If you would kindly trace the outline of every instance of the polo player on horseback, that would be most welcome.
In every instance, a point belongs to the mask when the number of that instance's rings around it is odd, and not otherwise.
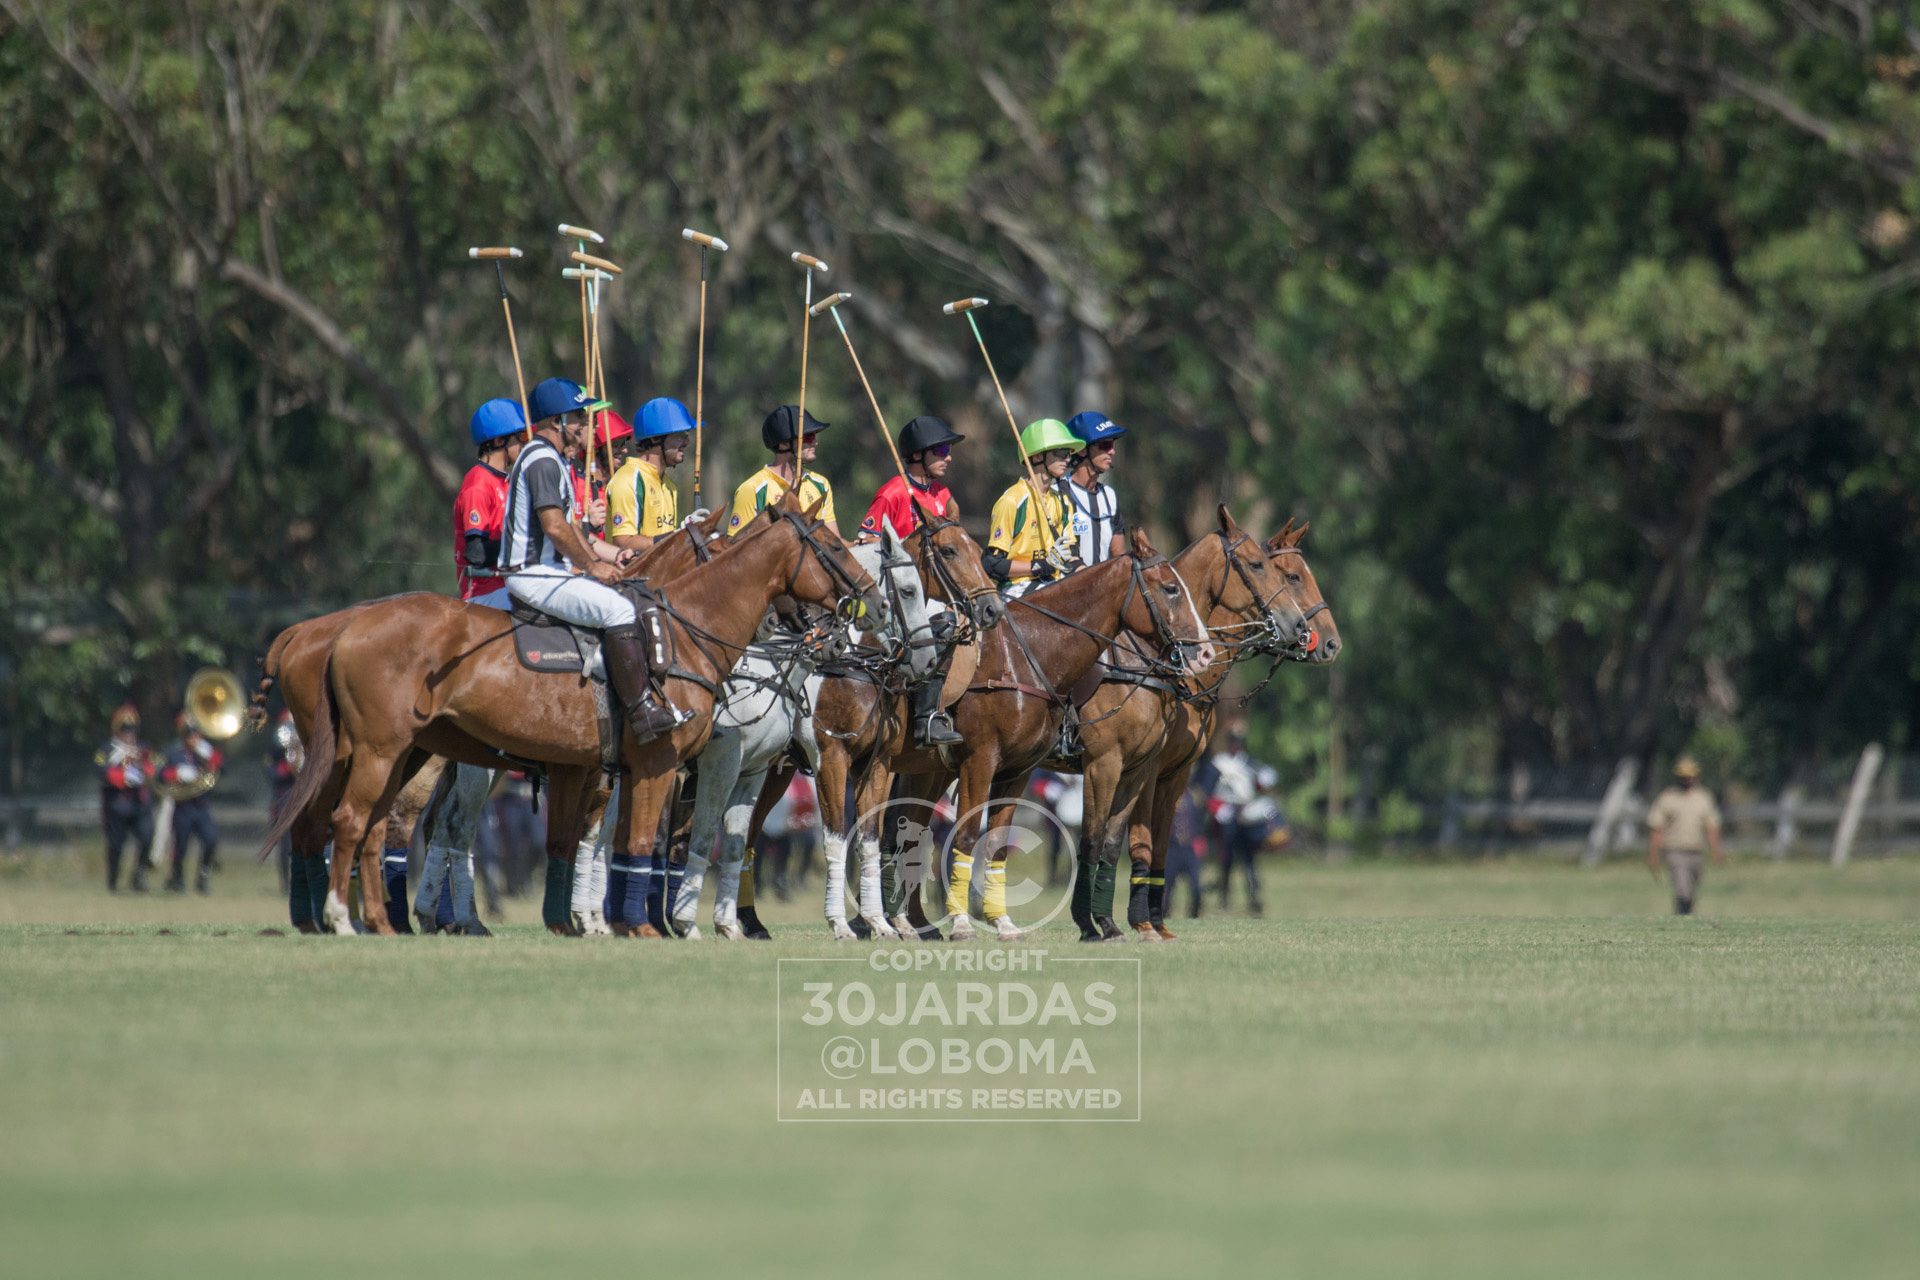
[[[694,423],[683,402],[662,396],[645,403],[638,416],[638,426],[629,429],[633,452],[614,474],[609,486],[608,537],[616,546],[637,552],[647,550],[656,540],[680,527],[677,487],[663,473],[683,460]],[[688,520],[704,520],[706,512],[694,512]]]
[[[507,471],[520,450],[526,423],[519,402],[498,397],[482,404],[470,419],[470,435],[479,457],[465,476],[456,500],[454,513],[459,591],[463,600],[506,610],[511,603],[498,567],[507,490]]]
[[[982,556],[982,565],[1007,599],[1017,599],[1038,586],[1085,566],[1073,547],[1067,500],[1057,488],[1083,445],[1058,419],[1044,418],[1029,424],[1020,434],[1023,453],[1046,482],[1036,511],[1034,486],[1023,477],[1002,493],[992,509],[990,541]]]
[[[1098,411],[1083,411],[1067,421],[1067,429],[1081,444],[1068,474],[1055,485],[1070,504],[1072,527],[1080,561],[1092,566],[1125,553],[1125,540],[1115,492],[1104,480],[1114,463],[1117,438],[1127,432]]]
[[[691,718],[668,703],[651,688],[647,640],[641,635],[634,603],[609,585],[620,580],[615,564],[631,554],[603,542],[589,543],[576,527],[579,511],[564,448],[581,451],[588,444],[587,393],[571,380],[553,377],[536,386],[530,403],[535,422],[534,440],[523,447],[509,476],[502,562],[512,598],[570,623],[603,631],[603,650],[609,682],[620,697],[636,742],[645,743]]]
[[[951,446],[965,438],[938,417],[923,415],[910,420],[898,433],[898,447],[906,468],[905,480],[897,474],[880,487],[861,526],[856,543],[880,541],[883,521],[903,540],[921,526],[927,511],[938,517],[958,518],[958,504],[943,480],[951,464]],[[912,687],[910,720],[916,748],[959,744],[961,738],[939,705],[955,622],[943,603],[930,597],[927,602],[940,658],[931,677]]]
[[[791,487],[800,486],[802,505],[810,505],[817,499],[825,498],[816,515],[838,531],[831,485],[824,476],[806,469],[817,453],[816,436],[831,425],[806,414],[802,429],[800,408],[784,404],[768,415],[760,428],[764,445],[772,455],[772,461],[738,485],[730,507],[726,536],[734,537],[761,511],[775,504]]]

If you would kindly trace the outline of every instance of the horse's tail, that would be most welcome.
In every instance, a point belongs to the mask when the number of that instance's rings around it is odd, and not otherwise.
[[[285,629],[274,639],[267,652],[259,661],[263,677],[256,692],[252,696],[246,716],[247,727],[257,732],[265,728],[268,721],[266,706],[270,695],[278,681],[281,659],[286,645],[297,627],[290,627]]]
[[[304,761],[265,838],[259,856],[263,860],[273,852],[300,816],[321,793],[334,769],[338,738],[337,713],[331,689],[332,655],[329,654],[320,680]],[[278,661],[271,653],[270,660]]]

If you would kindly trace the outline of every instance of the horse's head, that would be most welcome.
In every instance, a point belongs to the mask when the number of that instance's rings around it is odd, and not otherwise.
[[[782,510],[777,518],[792,528],[800,544],[798,560],[785,586],[785,594],[800,602],[825,605],[846,621],[868,625],[885,617],[886,603],[874,578],[862,567],[832,525],[818,515],[825,502],[824,494],[800,511]]]
[[[922,509],[923,522],[911,537],[915,559],[932,596],[964,610],[977,629],[986,631],[997,625],[1005,611],[1004,603],[981,564],[981,549],[956,519],[936,516]]]
[[[1271,563],[1262,544],[1240,528],[1225,504],[1217,507],[1218,529],[1194,547],[1211,553],[1206,566],[1208,584],[1218,583],[1211,592],[1209,623],[1216,632],[1224,632],[1246,651],[1277,653],[1303,645],[1309,631],[1300,608],[1288,590],[1284,574]],[[1210,561],[1216,554],[1220,561],[1216,568]]]
[[[1179,573],[1151,545],[1143,529],[1135,527],[1129,534],[1131,584],[1121,607],[1120,626],[1134,633],[1158,652],[1194,676],[1205,670],[1215,659],[1209,633]]]
[[[882,541],[853,547],[853,553],[865,571],[879,582],[885,606],[881,626],[867,628],[879,636],[891,656],[904,660],[905,673],[915,684],[932,673],[936,665],[938,645],[930,618],[920,573],[906,546],[888,522],[882,521]]]
[[[1303,639],[1289,654],[1297,660],[1318,663],[1330,663],[1337,657],[1341,643],[1336,621],[1298,544],[1311,525],[1305,522],[1296,526],[1290,518],[1287,526],[1267,541],[1264,548],[1269,562],[1279,574],[1290,596],[1301,613],[1305,630]]]

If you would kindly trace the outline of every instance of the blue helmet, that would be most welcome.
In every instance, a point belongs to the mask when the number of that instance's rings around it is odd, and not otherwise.
[[[639,410],[634,437],[636,442],[694,430],[695,424],[686,406],[675,398],[660,397],[649,401]]]
[[[1126,433],[1126,429],[1115,424],[1103,413],[1096,411],[1084,411],[1071,418],[1066,425],[1071,433],[1082,442],[1089,444],[1102,440],[1115,438]]]
[[[556,377],[544,380],[533,389],[529,404],[529,411],[535,423],[570,412],[586,410],[593,400],[580,385],[568,379]]]
[[[522,432],[527,428],[521,405],[517,401],[503,398],[496,398],[484,402],[474,413],[470,421],[470,431],[474,445],[480,445],[501,437]]]

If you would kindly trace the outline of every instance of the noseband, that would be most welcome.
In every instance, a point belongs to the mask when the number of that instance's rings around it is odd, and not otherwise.
[[[861,571],[860,580],[856,578],[817,541],[815,534],[826,525],[824,520],[810,520],[798,512],[783,512],[783,518],[792,523],[804,547],[812,552],[834,582],[845,590],[834,612],[844,621],[852,622],[864,616],[865,606],[862,597],[874,591],[876,585]],[[786,593],[792,596],[804,555],[797,560],[786,587]]]
[[[959,527],[960,521],[950,518],[932,516],[922,508],[923,516],[921,524],[912,536],[922,540],[926,563],[950,603],[965,604],[969,618],[977,623],[976,602],[989,596],[997,597],[998,592],[991,584],[969,591],[962,589],[950,569],[936,552],[933,536],[947,527]]]
[[[1260,609],[1261,617],[1257,623],[1234,624],[1233,630],[1243,626],[1257,627],[1261,632],[1245,640],[1232,642],[1236,648],[1244,648],[1250,653],[1274,653],[1296,648],[1305,641],[1284,641],[1281,621],[1272,608],[1272,600],[1288,588],[1284,582],[1263,598],[1245,564],[1236,553],[1239,547],[1254,540],[1243,531],[1231,540],[1225,530],[1215,530],[1223,545],[1227,567],[1224,567],[1220,596],[1223,600],[1229,571],[1237,574]]]

